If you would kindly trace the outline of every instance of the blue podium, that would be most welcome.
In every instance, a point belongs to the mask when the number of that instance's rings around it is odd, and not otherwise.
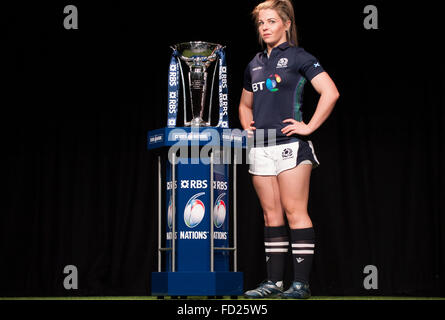
[[[151,274],[151,294],[159,296],[212,296],[239,295],[243,293],[243,274],[237,271],[237,253],[236,164],[241,158],[241,150],[246,141],[241,131],[214,127],[167,127],[148,132],[147,148],[157,153],[158,183],[158,271]],[[233,169],[230,176],[230,163]]]

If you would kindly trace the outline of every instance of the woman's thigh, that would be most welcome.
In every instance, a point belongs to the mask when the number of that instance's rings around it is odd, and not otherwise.
[[[301,164],[291,169],[287,170],[280,173],[277,178],[278,183],[281,203],[287,217],[290,227],[308,227],[312,226],[308,216],[307,207],[309,195],[310,177],[312,169],[312,165],[308,164]]]

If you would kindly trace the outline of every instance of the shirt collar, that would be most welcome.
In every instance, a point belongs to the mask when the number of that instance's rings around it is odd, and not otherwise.
[[[290,47],[289,43],[288,42],[284,42],[277,47],[279,48],[281,48],[279,49],[284,50],[288,48],[289,47]]]
[[[283,51],[290,47],[290,44],[287,42],[283,42],[283,43],[276,47],[271,50],[271,54],[274,49],[278,48]],[[264,56],[268,57],[267,56],[267,47],[263,52]]]

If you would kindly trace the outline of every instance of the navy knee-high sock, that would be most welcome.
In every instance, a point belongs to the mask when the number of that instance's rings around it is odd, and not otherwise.
[[[265,226],[264,230],[265,252],[266,256],[267,274],[268,280],[271,280],[276,283],[283,280],[284,266],[289,246],[289,242],[287,230],[286,226],[270,227]]]
[[[315,236],[314,229],[312,228],[296,229],[290,229],[291,246],[293,262],[294,272],[294,281],[298,281],[302,282],[309,283],[309,276],[312,265],[314,253],[315,245]]]

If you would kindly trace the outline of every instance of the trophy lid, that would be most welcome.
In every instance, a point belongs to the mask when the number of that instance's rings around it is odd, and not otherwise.
[[[194,62],[210,60],[214,60],[216,57],[215,51],[223,47],[219,44],[212,43],[200,41],[192,41],[190,42],[185,42],[174,45],[172,48],[178,52],[181,59],[187,62]]]

